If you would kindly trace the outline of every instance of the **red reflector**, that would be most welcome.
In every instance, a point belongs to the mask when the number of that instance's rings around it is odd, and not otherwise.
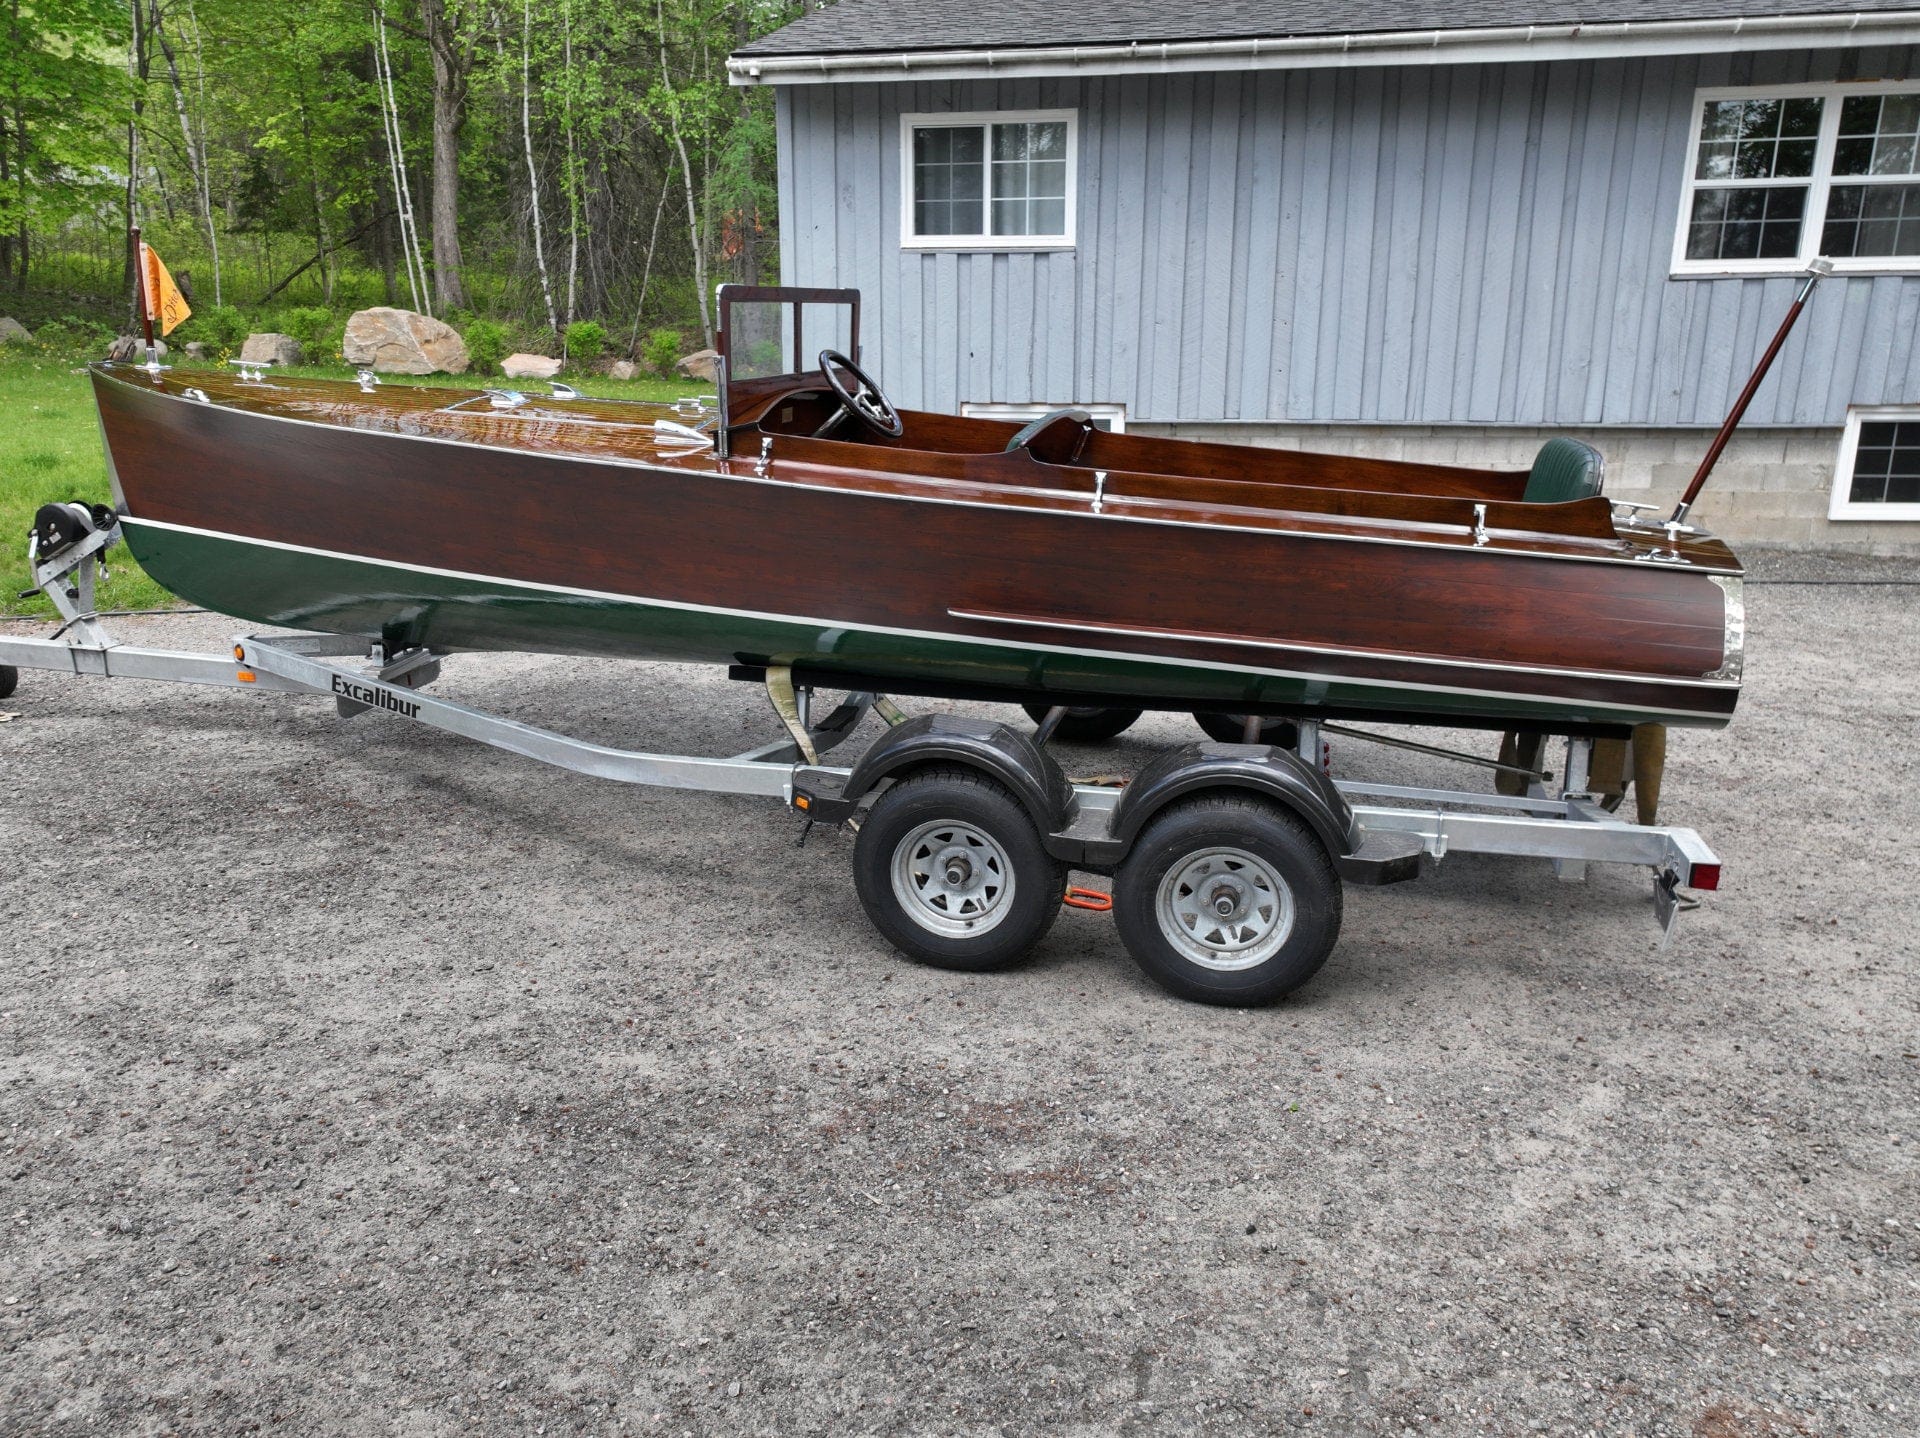
[[[1688,886],[1697,889],[1716,892],[1720,884],[1721,866],[1717,863],[1710,864],[1694,864],[1690,866]]]

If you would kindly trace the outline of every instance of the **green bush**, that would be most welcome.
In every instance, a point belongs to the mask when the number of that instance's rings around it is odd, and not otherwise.
[[[746,357],[741,369],[742,377],[761,377],[781,374],[789,368],[783,361],[781,343],[776,339],[762,339],[748,344]]]
[[[330,310],[319,307],[297,307],[284,312],[279,321],[280,331],[289,335],[300,343],[305,361],[310,364],[327,363],[337,360],[344,332],[344,321],[337,320]]]
[[[607,332],[598,322],[590,320],[578,320],[566,326],[564,338],[565,353],[568,359],[576,364],[587,364],[600,357],[607,346]]]
[[[197,310],[181,331],[175,331],[182,339],[199,339],[220,351],[222,357],[240,346],[251,331],[251,326],[246,316],[235,306],[219,305]]]
[[[105,323],[68,314],[42,324],[33,335],[36,345],[47,351],[65,355],[103,353],[116,336],[116,331]]]
[[[465,324],[462,334],[473,369],[483,375],[497,372],[500,361],[509,352],[507,327],[496,321],[476,318]]]
[[[663,375],[671,376],[674,366],[680,357],[681,335],[676,329],[660,328],[649,332],[642,344],[641,355],[647,367]]]

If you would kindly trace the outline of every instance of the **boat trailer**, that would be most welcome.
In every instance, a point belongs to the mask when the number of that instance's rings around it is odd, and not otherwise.
[[[1124,943],[1149,974],[1178,995],[1216,1003],[1267,1003],[1305,982],[1323,963],[1339,932],[1342,882],[1377,885],[1410,879],[1454,852],[1550,859],[1561,878],[1583,879],[1587,863],[1633,864],[1650,870],[1662,947],[1671,939],[1686,889],[1717,889],[1720,861],[1691,828],[1635,825],[1617,818],[1588,787],[1592,739],[1572,736],[1552,790],[1537,773],[1521,796],[1332,780],[1319,722],[1300,720],[1296,745],[1189,743],[1161,754],[1128,782],[1070,781],[1036,735],[1006,724],[934,712],[909,719],[882,695],[856,692],[816,717],[814,690],[776,667],[764,677],[784,734],[732,757],[700,757],[614,749],[425,693],[441,671],[443,654],[331,634],[241,635],[225,655],[123,645],[107,631],[95,609],[96,579],[121,532],[111,510],[49,505],[37,520],[29,568],[65,621],[52,638],[0,638],[0,700],[13,692],[20,668],[330,697],[344,719],[376,710],[578,773],[625,783],[779,799],[808,823],[844,823],[855,829],[854,877],[864,908],[884,935],[913,958],[955,969],[997,968],[1026,954],[1066,906],[1113,912]],[[872,712],[887,726],[852,766],[825,763]],[[1112,876],[1112,893],[1066,885],[1070,869]]]

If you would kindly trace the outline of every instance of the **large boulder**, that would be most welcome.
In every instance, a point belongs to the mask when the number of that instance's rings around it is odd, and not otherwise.
[[[512,378],[550,379],[558,375],[562,367],[562,360],[555,358],[524,353],[516,353],[506,356],[501,362],[501,369],[504,376]]]
[[[23,345],[32,343],[32,335],[25,327],[11,317],[0,317],[0,344],[16,344]]]
[[[301,344],[291,336],[281,333],[265,332],[249,334],[244,343],[239,358],[244,362],[288,366],[301,364],[303,357]]]
[[[616,359],[608,366],[607,373],[610,378],[619,381],[631,381],[637,377],[637,366],[632,360],[624,359]]]
[[[406,374],[465,373],[471,361],[461,336],[447,324],[427,316],[390,307],[376,307],[354,313],[347,322],[342,344],[343,358],[350,364],[370,367],[377,372]]]
[[[718,363],[719,357],[715,350],[703,349],[686,356],[677,362],[676,368],[682,375],[709,383],[717,382]]]

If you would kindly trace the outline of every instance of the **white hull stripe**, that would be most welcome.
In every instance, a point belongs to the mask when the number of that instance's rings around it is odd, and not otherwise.
[[[1556,704],[1633,714],[1660,712],[1724,723],[1728,716],[1715,711],[1608,703],[1601,701],[1558,701],[1553,697],[1515,692],[1397,681],[1372,681],[1339,674],[1262,667],[1129,652],[1035,643],[1010,644],[981,636],[887,626],[863,621],[802,616],[645,597],[412,564],[125,515],[123,524],[412,573],[430,575],[504,589],[550,593],[642,608],[722,615],[765,623],[878,634],[1019,653],[1036,652],[1108,660],[1120,663],[1294,679],[1309,683],[1365,690],[1409,691],[1492,699],[1553,708]]]

